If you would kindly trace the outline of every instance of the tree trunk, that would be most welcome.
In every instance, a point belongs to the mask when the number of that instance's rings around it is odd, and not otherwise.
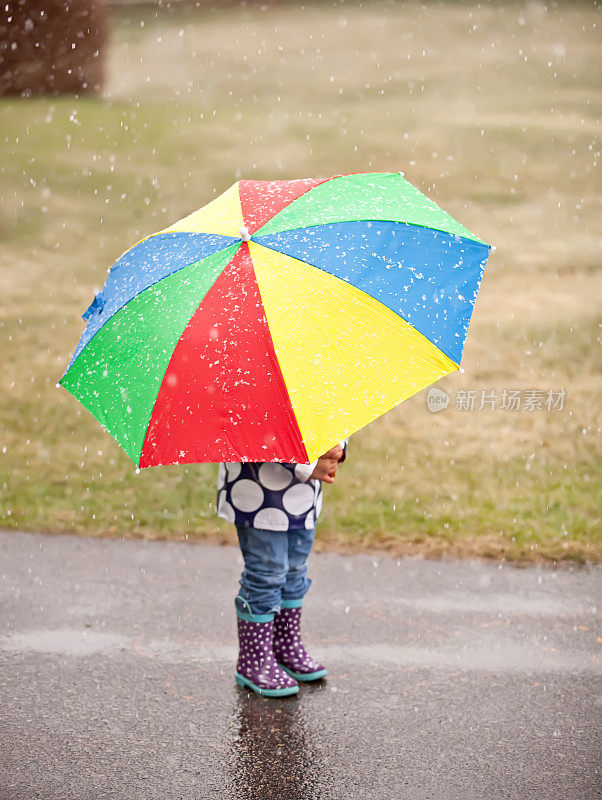
[[[0,95],[12,95],[27,96],[43,94],[56,95],[62,93],[95,93],[101,91],[103,80],[103,54],[107,33],[107,18],[104,0],[2,0],[0,7]]]

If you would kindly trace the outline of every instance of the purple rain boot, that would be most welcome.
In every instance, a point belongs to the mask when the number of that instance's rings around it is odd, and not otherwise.
[[[287,673],[298,681],[306,682],[321,679],[327,674],[326,668],[311,658],[305,649],[301,640],[301,600],[283,600],[280,613],[276,615],[274,623],[274,634],[273,647],[276,660]]]
[[[248,609],[248,613],[237,609],[237,614],[239,645],[239,653],[235,675],[236,684],[246,686],[259,694],[271,697],[280,697],[298,693],[299,689],[298,683],[283,670],[277,663],[273,652],[274,614],[253,615],[248,602],[241,597]]]

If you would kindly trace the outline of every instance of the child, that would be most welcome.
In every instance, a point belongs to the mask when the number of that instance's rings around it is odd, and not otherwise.
[[[339,463],[345,459],[346,441],[334,447],[310,465],[286,463],[254,462],[219,464],[217,515],[235,524],[245,565],[240,581],[240,593],[235,600],[238,624],[239,654],[235,676],[236,682],[266,696],[284,696],[299,692],[298,681],[318,680],[326,675],[326,669],[310,657],[301,641],[300,629],[302,601],[312,582],[307,576],[307,561],[314,539],[316,521],[322,506],[322,481],[333,484]]]

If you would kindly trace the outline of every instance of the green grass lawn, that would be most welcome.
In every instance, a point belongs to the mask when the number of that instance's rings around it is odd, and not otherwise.
[[[0,526],[30,530],[116,536],[233,541],[231,527],[214,517],[215,464],[136,471],[109,435],[57,384],[82,330],[81,314],[118,256],[141,237],[162,228],[212,199],[239,178],[307,177],[368,170],[404,170],[411,181],[487,242],[498,245],[487,268],[462,362],[465,371],[439,383],[452,395],[461,389],[566,389],[566,403],[562,411],[447,411],[430,415],[422,392],[353,437],[335,486],[329,487],[317,534],[320,547],[349,550],[380,549],[395,554],[478,556],[522,560],[599,560],[602,556],[599,513],[601,499],[599,325],[599,188],[596,181],[601,96],[597,50],[597,12],[574,3],[544,12],[534,7],[457,4],[446,5],[370,6],[345,10],[324,4],[300,10],[294,6],[214,12],[142,12],[114,17],[106,97],[0,100],[0,260],[0,338],[5,366],[0,376]]]

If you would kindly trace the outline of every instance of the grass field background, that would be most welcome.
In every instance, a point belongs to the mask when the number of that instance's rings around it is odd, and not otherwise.
[[[1,264],[0,271],[0,338],[3,354],[0,415],[0,525],[30,530],[116,536],[233,541],[232,527],[214,517],[216,466],[169,467],[136,473],[131,461],[66,391],[55,388],[83,328],[80,316],[116,258],[142,236],[165,227],[220,194],[237,179],[321,176],[347,172],[403,170],[407,178],[496,250],[487,266],[462,361],[464,371],[438,383],[453,396],[449,409],[429,414],[423,391],[351,438],[349,457],[327,495],[318,530],[320,548],[377,548],[393,553],[584,561],[601,559],[600,518],[600,240],[599,122],[601,109],[600,14],[591,4],[567,3],[546,11],[544,4],[373,4],[333,6],[323,3],[300,9],[293,4],[216,11],[143,9],[113,14],[105,95],[99,98],[4,99],[0,103]],[[455,410],[453,399],[458,390],[565,389],[564,409],[551,411]]]

